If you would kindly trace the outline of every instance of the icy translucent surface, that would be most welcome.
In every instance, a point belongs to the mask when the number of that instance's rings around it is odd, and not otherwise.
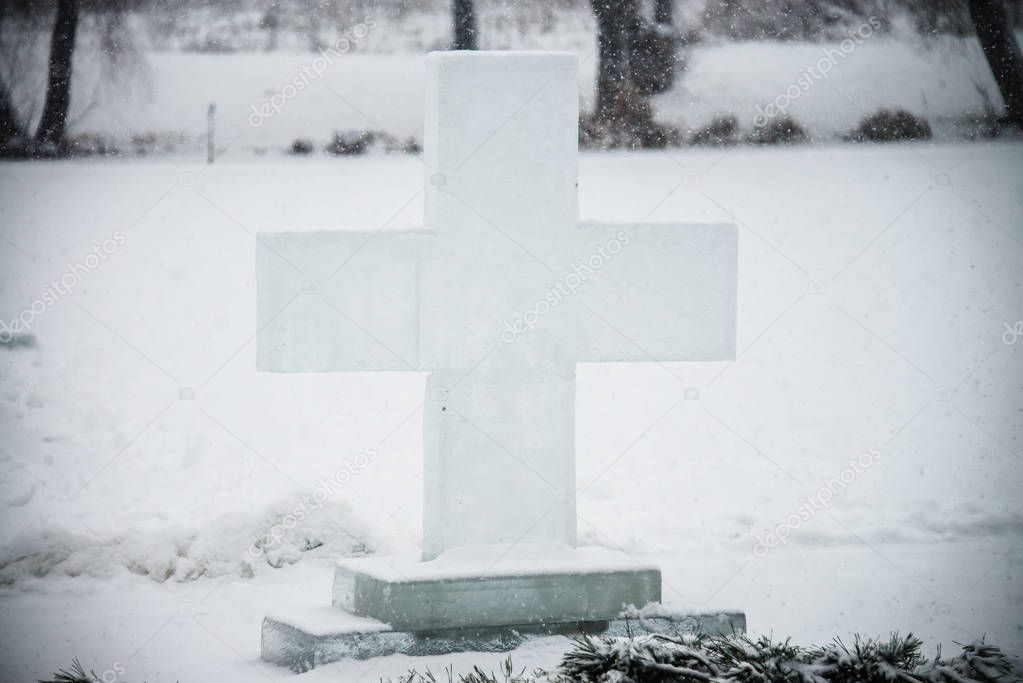
[[[575,364],[580,361],[724,360],[735,356],[737,232],[732,225],[578,223],[576,56],[538,52],[441,52],[428,55],[425,124],[425,209],[428,232],[264,233],[258,264],[261,369],[300,372],[340,370],[430,370],[424,408],[424,558],[467,544],[538,542],[575,543]]]
[[[391,582],[453,579],[466,577],[491,576],[526,576],[567,572],[590,573],[655,569],[654,563],[644,563],[622,552],[595,546],[574,548],[563,544],[540,543],[536,544],[492,544],[463,547],[449,550],[430,561],[421,561],[414,556],[346,558],[339,561],[338,566],[370,575],[375,578]]]

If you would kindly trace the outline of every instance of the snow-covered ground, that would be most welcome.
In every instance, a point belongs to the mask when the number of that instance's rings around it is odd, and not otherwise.
[[[803,642],[899,629],[949,647],[982,636],[1023,653],[1023,513],[1020,502],[1023,420],[1023,343],[1006,330],[1023,318],[1023,144],[1002,142],[584,154],[580,162],[581,217],[609,221],[733,221],[740,224],[738,359],[734,362],[580,366],[577,405],[580,534],[585,543],[617,547],[663,566],[666,603],[685,609],[742,608],[753,632],[790,635]],[[289,679],[293,675],[257,662],[261,615],[283,605],[327,603],[332,556],[365,552],[415,552],[421,525],[421,377],[410,373],[276,375],[255,373],[254,232],[281,228],[394,229],[421,222],[423,166],[416,157],[254,159],[239,154],[205,169],[195,157],[0,165],[0,315],[6,323],[30,306],[36,348],[0,349],[0,582],[0,669],[5,680],[32,680],[78,657],[99,673],[121,667],[127,681]],[[416,667],[498,662],[498,654],[338,663],[304,676],[308,680],[377,680]],[[318,483],[369,445],[379,455],[280,542],[265,540]],[[566,641],[547,638],[512,653],[521,665],[554,665]],[[758,540],[790,527],[786,544],[765,550]],[[826,488],[833,496],[826,507],[798,517]],[[867,453],[858,473],[835,485],[852,460]],[[52,293],[69,271],[72,294]],[[266,556],[248,552],[255,538],[268,548]]]

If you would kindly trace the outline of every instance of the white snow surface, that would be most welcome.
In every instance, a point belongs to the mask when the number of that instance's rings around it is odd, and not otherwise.
[[[315,636],[328,636],[342,634],[359,634],[389,632],[393,630],[391,625],[371,618],[359,617],[345,611],[328,606],[297,608],[286,608],[281,611],[268,614],[267,617],[280,623],[287,624]]]
[[[616,549],[663,568],[666,605],[677,610],[745,609],[751,630],[810,642],[900,629],[949,648],[983,635],[1012,651],[1023,652],[1023,514],[1020,509],[1023,355],[1006,328],[1021,319],[1023,144],[1003,142],[582,154],[580,172],[580,218],[603,221],[726,221],[739,223],[738,357],[736,362],[580,365],[577,405],[577,501],[581,543]],[[77,657],[99,673],[120,665],[127,681],[289,679],[294,675],[258,662],[260,620],[277,609],[322,607],[329,602],[332,564],[342,555],[418,552],[421,529],[421,376],[413,373],[264,374],[255,372],[255,237],[261,229],[387,229],[422,223],[422,164],[414,157],[343,159],[223,159],[210,167],[183,155],[169,159],[0,165],[0,314],[6,323],[39,299],[34,348],[0,349],[0,511],[0,671],[5,681],[38,679]],[[470,653],[417,660],[401,657],[338,663],[302,676],[302,680],[374,680],[417,668],[495,666],[503,656]],[[43,292],[119,231],[125,242],[49,304]],[[554,666],[567,640],[534,640],[512,654],[518,666]],[[785,544],[758,554],[756,536],[792,526]],[[880,452],[848,484],[836,485],[849,460]],[[366,467],[337,471],[369,446],[378,454]],[[832,480],[827,508],[799,516]]]

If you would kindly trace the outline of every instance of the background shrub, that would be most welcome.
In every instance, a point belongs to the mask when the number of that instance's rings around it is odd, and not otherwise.
[[[737,139],[739,127],[737,117],[731,114],[715,116],[710,123],[696,131],[689,140],[691,145],[706,146],[716,146],[733,145],[737,143]]]
[[[788,115],[770,119],[763,125],[755,127],[747,138],[748,143],[768,145],[789,144],[800,144],[808,141],[809,137],[804,127]]]
[[[882,109],[877,112],[864,118],[855,131],[851,134],[850,138],[857,141],[886,142],[917,140],[929,140],[932,136],[931,126],[926,120],[903,109],[894,110]]]

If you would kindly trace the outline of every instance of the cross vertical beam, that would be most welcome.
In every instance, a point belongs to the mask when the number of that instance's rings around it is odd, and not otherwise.
[[[423,269],[423,352],[426,366],[435,370],[428,379],[424,426],[424,559],[429,559],[450,548],[472,544],[551,542],[576,544],[574,436],[575,359],[558,356],[555,340],[541,339],[506,346],[497,340],[503,319],[515,317],[535,303],[538,284],[552,277],[565,236],[575,230],[578,216],[576,200],[578,95],[575,85],[577,58],[572,54],[520,53],[511,61],[506,53],[475,53],[471,61],[456,53],[433,53],[428,55],[424,147],[428,169],[426,181],[426,224],[439,235]]]

